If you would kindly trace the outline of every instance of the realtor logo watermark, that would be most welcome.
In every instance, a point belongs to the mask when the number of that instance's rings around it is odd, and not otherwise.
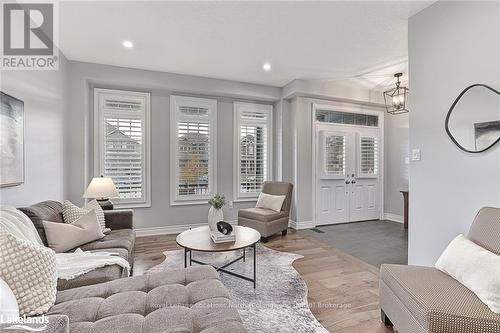
[[[56,11],[57,7],[57,3],[44,1],[46,2],[17,2],[3,3],[1,16],[3,20],[2,29],[2,51],[0,65],[1,70],[57,70],[59,61],[58,52],[56,45],[58,33],[57,18]]]

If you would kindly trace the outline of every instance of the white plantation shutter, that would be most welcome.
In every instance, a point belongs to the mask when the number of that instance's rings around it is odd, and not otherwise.
[[[95,89],[95,138],[95,175],[111,176],[119,194],[119,198],[113,200],[117,205],[149,206],[149,142],[148,124],[149,116],[149,94],[105,89]]]
[[[235,192],[237,197],[255,197],[260,193],[263,182],[271,179],[271,161],[272,154],[271,150],[272,144],[271,140],[272,136],[272,106],[268,105],[234,102],[235,112]]]
[[[345,168],[346,144],[346,140],[345,136],[337,135],[332,135],[330,136],[325,136],[325,141],[324,145],[325,151],[324,167],[326,175],[339,176],[345,176]]]
[[[361,136],[359,140],[359,177],[373,177],[378,176],[379,152],[379,145],[377,137],[369,137]]]
[[[216,189],[216,152],[215,145],[217,116],[216,111],[217,100],[177,96],[171,96],[172,115],[171,119],[172,143],[172,172],[173,195],[174,201],[187,201],[206,200],[214,194]]]

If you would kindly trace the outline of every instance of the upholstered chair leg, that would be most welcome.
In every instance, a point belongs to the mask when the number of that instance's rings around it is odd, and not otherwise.
[[[287,229],[286,229],[282,231],[282,236],[288,235],[287,234]]]
[[[393,325],[393,324],[390,320],[389,318],[381,308],[381,319],[382,323],[386,326],[392,327]]]

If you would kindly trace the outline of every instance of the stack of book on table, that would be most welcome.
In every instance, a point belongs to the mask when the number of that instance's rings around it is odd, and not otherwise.
[[[235,240],[235,233],[227,235],[221,233],[217,231],[210,231],[210,235],[213,241],[216,243],[234,242]]]

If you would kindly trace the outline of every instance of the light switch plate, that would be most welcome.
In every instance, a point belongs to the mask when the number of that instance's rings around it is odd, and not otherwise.
[[[415,161],[420,161],[421,159],[421,153],[420,149],[413,149],[412,152],[412,160]]]

